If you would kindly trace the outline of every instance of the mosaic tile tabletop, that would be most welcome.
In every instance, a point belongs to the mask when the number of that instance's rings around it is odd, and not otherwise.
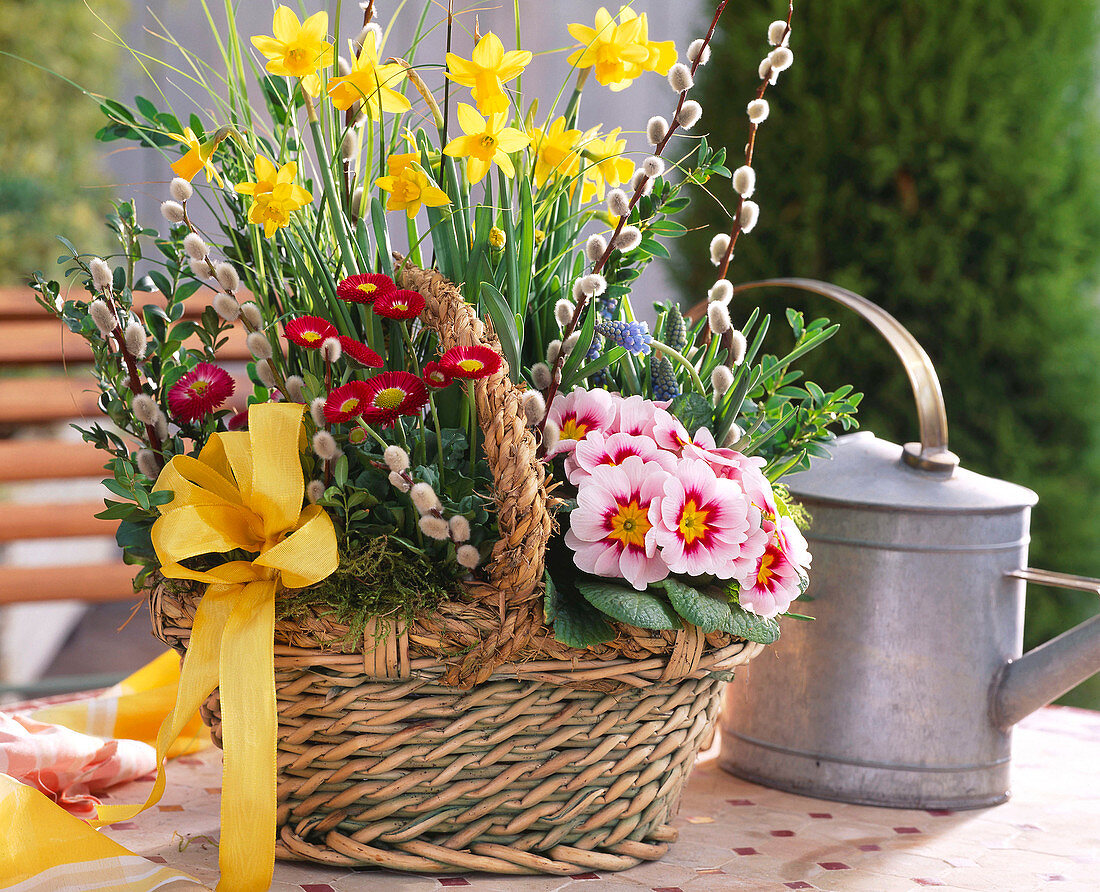
[[[694,772],[676,822],[682,835],[664,860],[619,873],[589,873],[571,877],[508,877],[472,874],[437,878],[331,868],[301,863],[278,863],[272,888],[281,892],[400,892],[467,886],[473,892],[722,892],[729,890],[837,890],[841,892],[899,892],[929,888],[999,892],[1098,892],[1100,880],[1100,713],[1064,708],[1046,708],[1020,724],[1015,732],[1013,797],[1007,804],[979,811],[900,810],[840,804],[775,791],[728,776],[716,765],[716,749],[704,754]],[[115,825],[104,832],[140,855],[179,869],[212,886],[216,880],[221,751],[211,748],[199,756],[170,762],[168,791],[160,805],[130,822]],[[143,801],[150,783],[140,781],[112,791],[111,801]]]

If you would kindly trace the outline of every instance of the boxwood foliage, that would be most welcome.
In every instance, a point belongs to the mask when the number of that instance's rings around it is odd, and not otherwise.
[[[940,374],[951,424],[951,444],[967,468],[1029,486],[1041,495],[1032,523],[1032,565],[1100,576],[1100,335],[1097,282],[1100,259],[1100,131],[1096,105],[1098,8],[1089,0],[834,0],[796,5],[792,44],[796,63],[768,93],[773,108],[757,142],[757,199],[763,207],[760,226],[739,242],[730,275],[734,282],[782,274],[821,278],[851,288],[893,312],[929,351]],[[832,344],[806,361],[806,374],[816,382],[850,382],[868,395],[860,410],[862,426],[898,443],[917,438],[915,411],[899,362],[869,326],[830,306],[829,313],[844,325]],[[784,11],[774,0],[744,0],[737,12],[749,26],[718,31],[713,62],[696,92],[705,112],[699,127],[715,144],[742,145],[747,125],[740,98],[731,114],[731,96],[749,98],[767,23]],[[1045,639],[1096,610],[1094,597],[1035,589],[1028,593],[1027,644]],[[692,232],[678,260],[685,304],[702,299],[714,277],[705,245],[714,229]],[[693,226],[729,226],[717,204],[698,201],[692,206]],[[766,301],[820,312],[820,302],[778,292]],[[1100,707],[1100,678],[1065,701]],[[726,199],[728,183],[711,181]],[[700,20],[712,4],[700,0]]]

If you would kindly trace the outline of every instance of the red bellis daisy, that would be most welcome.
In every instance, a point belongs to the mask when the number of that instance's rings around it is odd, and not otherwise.
[[[380,368],[384,365],[382,357],[366,345],[354,339],[344,336],[339,336],[338,339],[342,349],[343,356],[349,357],[358,365],[369,368]]]
[[[374,312],[378,315],[385,318],[405,320],[415,318],[421,313],[425,306],[425,300],[419,293],[411,290],[402,289],[384,294],[377,298],[373,305]]]
[[[382,274],[357,274],[344,279],[337,286],[337,297],[345,301],[369,304],[384,294],[397,290],[397,286],[392,279]]]
[[[376,375],[364,383],[366,398],[362,416],[365,421],[386,427],[393,426],[401,415],[415,415],[428,401],[428,394],[424,383],[419,377],[403,371],[389,371]]]
[[[429,386],[437,388],[442,388],[450,385],[453,379],[451,375],[441,368],[438,362],[434,361],[430,361],[424,366],[423,373],[423,380]]]
[[[211,413],[234,393],[234,382],[225,370],[208,363],[199,363],[195,368],[183,375],[175,385],[169,390],[168,399],[169,408],[176,419],[185,422],[197,421]]]
[[[489,347],[478,345],[476,346],[457,346],[445,351],[439,362],[440,368],[453,377],[468,379],[479,379],[493,374],[500,370],[502,363],[501,356]]]
[[[319,349],[327,338],[338,337],[338,332],[334,325],[321,317],[311,316],[303,316],[287,321],[285,328],[285,337],[292,342],[302,347]]]
[[[370,393],[365,383],[360,381],[354,381],[332,390],[326,399],[322,412],[329,423],[341,423],[349,421],[361,414],[367,406]]]

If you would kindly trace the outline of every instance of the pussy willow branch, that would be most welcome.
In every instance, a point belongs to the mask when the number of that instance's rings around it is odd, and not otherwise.
[[[615,249],[615,243],[631,213],[642,196],[650,179],[643,171],[630,199],[627,213],[621,215],[602,255],[593,266],[591,273],[600,273]],[[539,425],[540,434],[544,429],[552,404],[558,393],[559,377],[565,360],[564,351],[559,351],[552,368],[544,415]],[[712,39],[719,20],[729,0],[721,0],[718,4],[702,45],[691,67],[693,79]],[[679,116],[689,91],[685,90],[679,94],[675,111],[668,130],[655,148],[653,154],[660,157],[679,126]],[[583,295],[578,301],[571,319],[562,336],[563,342],[575,331],[590,301],[589,296]]]
[[[723,256],[720,266],[720,279],[726,278],[737,240],[742,231],[740,220],[745,198],[739,194],[737,208],[734,214],[729,243]],[[759,124],[750,122],[749,138],[745,150],[745,165],[751,167]],[[793,14],[793,0],[789,0],[786,24],[783,34],[777,46],[784,46],[790,33]],[[762,79],[761,84],[756,93],[755,99],[762,99],[769,85],[770,73]]]
[[[118,345],[128,379],[131,392],[134,396],[144,392],[137,368],[138,360],[130,351],[126,343],[121,318],[120,307],[116,302],[111,291],[104,288],[102,295],[109,307],[116,324],[111,334],[115,339]],[[151,449],[156,453],[162,453],[163,445],[154,425],[143,423]]]

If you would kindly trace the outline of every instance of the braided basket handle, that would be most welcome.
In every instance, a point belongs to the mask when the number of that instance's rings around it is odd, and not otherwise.
[[[497,373],[473,382],[477,416],[483,436],[483,448],[496,485],[494,495],[500,536],[487,563],[489,582],[477,581],[466,584],[467,591],[478,600],[498,603],[502,618],[505,608],[540,598],[543,575],[545,548],[552,531],[545,467],[538,458],[536,438],[528,428],[522,406],[522,391],[509,379],[506,361]],[[398,276],[402,287],[419,292],[427,303],[421,317],[424,323],[437,334],[442,351],[458,346],[487,346],[500,353],[500,343],[494,332],[479,319],[473,306],[468,304],[457,287],[438,272],[405,265]]]

